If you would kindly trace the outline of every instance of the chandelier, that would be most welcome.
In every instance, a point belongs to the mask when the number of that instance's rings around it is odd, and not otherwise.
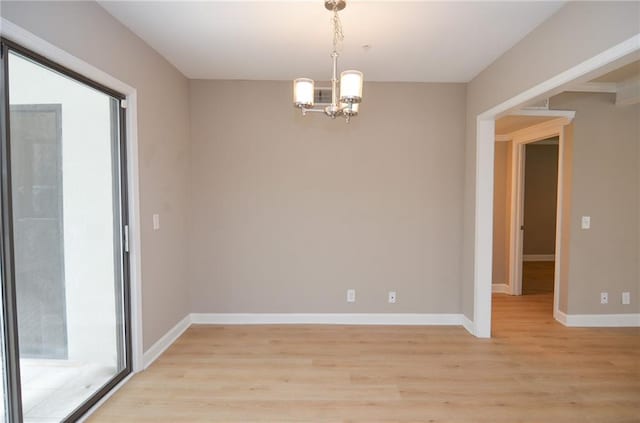
[[[318,112],[323,112],[328,116],[334,119],[338,116],[344,116],[348,124],[350,119],[358,114],[359,103],[362,101],[363,73],[356,70],[348,70],[341,72],[339,82],[337,78],[338,47],[343,41],[343,32],[338,12],[346,7],[346,0],[325,0],[325,7],[333,13],[332,21],[333,31],[333,50],[331,54],[332,61],[331,98],[331,103],[325,107],[315,104],[314,100],[315,94],[315,85],[314,80],[307,78],[298,78],[293,81],[293,98],[294,106],[300,109],[304,116],[307,111]]]

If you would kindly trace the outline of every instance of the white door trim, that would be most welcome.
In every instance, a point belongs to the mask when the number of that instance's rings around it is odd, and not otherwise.
[[[132,341],[132,364],[133,372],[143,371],[142,314],[142,308],[141,285],[142,281],[140,249],[141,242],[140,229],[139,179],[138,158],[137,101],[137,93],[136,89],[90,64],[74,56],[41,38],[5,19],[0,17],[0,35],[30,50],[103,85],[111,88],[127,96],[126,118],[128,195],[129,215],[129,245],[130,275],[129,282],[130,286]]]
[[[474,253],[474,334],[479,337],[490,337],[491,329],[491,305],[492,239],[491,233],[493,225],[492,203],[493,199],[493,179],[495,134],[493,130],[496,118],[522,106],[527,102],[559,89],[575,80],[608,64],[640,50],[640,34],[636,34],[628,39],[541,83],[477,115],[476,139],[475,228]]]
[[[511,283],[511,295],[522,295],[523,233],[521,229],[524,222],[525,166],[525,145],[551,137],[558,136],[559,140],[558,147],[558,155],[556,219],[554,266],[554,294],[553,317],[558,316],[559,308],[560,280],[562,261],[562,253],[561,248],[562,244],[563,188],[564,169],[563,165],[565,152],[564,127],[572,121],[566,118],[554,120],[556,126],[532,127],[529,131],[524,131],[513,138],[512,158],[511,209],[509,264]]]
[[[562,160],[564,149],[564,143],[563,130],[564,126],[570,123],[571,119],[564,117],[532,126],[516,132],[512,136],[513,141],[512,156],[510,232],[509,267],[510,271],[511,295],[522,295],[522,289],[523,234],[521,228],[524,222],[525,168],[525,145],[555,136],[559,137],[558,149],[559,153],[558,170],[557,217],[561,218],[562,204]],[[556,223],[556,241],[561,238],[561,223],[557,218]],[[558,242],[556,242],[556,248],[555,259],[556,269],[559,265]]]
[[[474,300],[473,327],[475,336],[488,339],[491,335],[492,270],[493,214],[493,188],[495,141],[495,119],[482,119],[479,115],[477,119],[476,177],[475,241],[474,250]],[[479,163],[489,164],[489,166],[480,166]]]

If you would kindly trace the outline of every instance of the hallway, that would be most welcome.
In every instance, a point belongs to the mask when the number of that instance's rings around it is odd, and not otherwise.
[[[554,272],[555,262],[551,261],[523,261],[522,276],[522,291],[523,295],[546,293],[553,293],[554,287]]]

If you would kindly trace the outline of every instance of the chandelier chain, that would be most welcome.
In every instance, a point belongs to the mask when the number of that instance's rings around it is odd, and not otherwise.
[[[343,30],[340,18],[339,17],[338,10],[334,8],[333,13],[332,20],[331,18],[333,29],[333,51],[338,52],[342,50],[342,45],[344,38]]]

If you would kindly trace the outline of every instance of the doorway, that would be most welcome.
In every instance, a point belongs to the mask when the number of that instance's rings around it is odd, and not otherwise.
[[[19,422],[74,422],[131,372],[132,356],[129,289],[128,222],[124,111],[121,101],[124,96],[62,67],[8,40],[1,39],[2,127],[2,265],[2,365],[5,376],[0,421]]]
[[[518,296],[528,293],[545,291],[552,301],[554,317],[558,308],[561,261],[566,255],[561,254],[563,221],[563,213],[568,203],[563,200],[563,189],[569,190],[568,180],[563,171],[567,164],[565,149],[568,129],[575,115],[575,111],[559,110],[522,110],[497,120],[495,125],[494,174],[493,275],[492,292]]]
[[[558,145],[559,137],[548,139],[526,144],[524,151],[524,182],[523,227],[522,282],[522,295],[541,295],[552,296],[554,291],[554,279],[556,232],[559,150]]]

